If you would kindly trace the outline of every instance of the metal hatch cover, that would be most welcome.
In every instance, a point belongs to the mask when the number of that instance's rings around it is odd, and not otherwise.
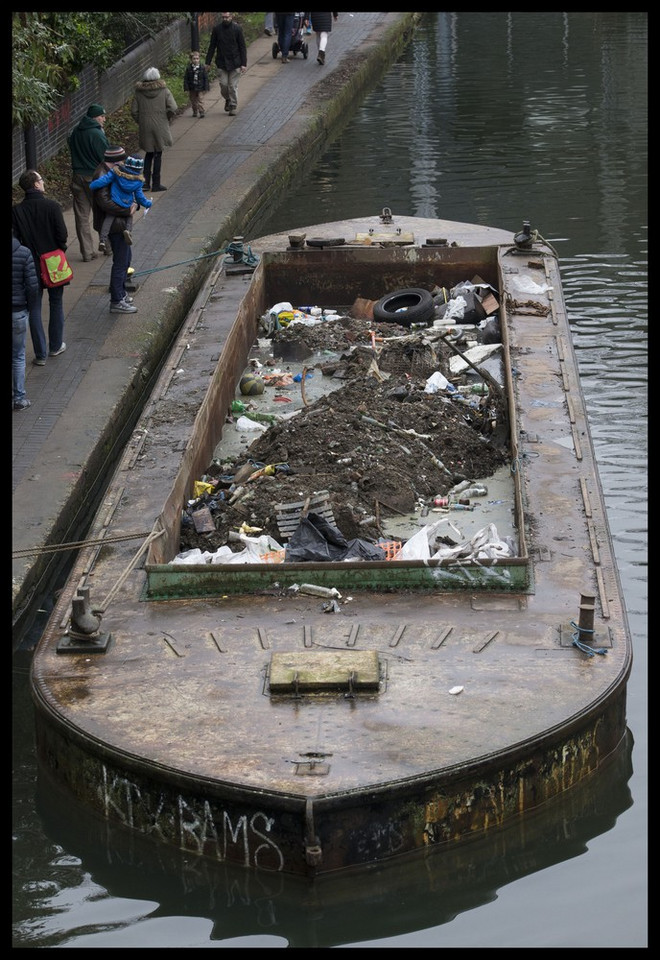
[[[337,650],[327,651],[273,652],[271,656],[269,682],[271,693],[293,693],[327,691],[361,691],[378,689],[380,677],[378,651],[359,651]]]

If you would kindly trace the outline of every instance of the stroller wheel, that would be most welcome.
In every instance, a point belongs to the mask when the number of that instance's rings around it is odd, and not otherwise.
[[[302,48],[303,58],[306,59],[308,58],[308,54],[309,50],[308,45],[307,43],[303,43]]]
[[[276,59],[278,55],[279,51],[279,44],[275,41],[272,46],[272,53],[273,59]]]

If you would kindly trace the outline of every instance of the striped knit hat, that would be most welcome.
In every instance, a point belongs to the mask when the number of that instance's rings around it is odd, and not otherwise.
[[[115,163],[124,161],[126,158],[126,151],[120,146],[110,146],[105,152],[103,161]]]

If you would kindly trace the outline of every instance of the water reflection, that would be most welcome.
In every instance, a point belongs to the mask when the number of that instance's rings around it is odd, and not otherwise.
[[[39,814],[53,849],[51,881],[32,891],[46,918],[40,931],[27,922],[20,933],[35,946],[78,946],[113,945],[116,935],[128,926],[134,927],[132,944],[141,943],[140,925],[158,916],[207,918],[213,923],[207,939],[224,941],[266,933],[294,947],[326,947],[376,938],[391,937],[450,922],[459,914],[496,899],[499,888],[548,867],[585,853],[592,838],[612,828],[618,818],[632,803],[628,782],[632,772],[632,736],[628,732],[618,751],[601,772],[539,810],[516,819],[486,839],[477,839],[352,874],[323,877],[313,883],[280,874],[249,871],[171,850],[122,827],[96,818],[41,774],[38,792]],[[68,916],[75,915],[76,930],[67,928]],[[91,931],[81,940],[81,933],[88,924]],[[97,938],[92,931],[102,929]]]

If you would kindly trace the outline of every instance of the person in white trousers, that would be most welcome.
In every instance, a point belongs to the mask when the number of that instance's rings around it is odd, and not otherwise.
[[[337,22],[338,16],[338,12],[331,13],[329,12],[318,13],[310,12],[311,24],[316,36],[317,56],[317,62],[322,65],[325,63],[326,50],[330,31],[331,33],[333,21]]]

